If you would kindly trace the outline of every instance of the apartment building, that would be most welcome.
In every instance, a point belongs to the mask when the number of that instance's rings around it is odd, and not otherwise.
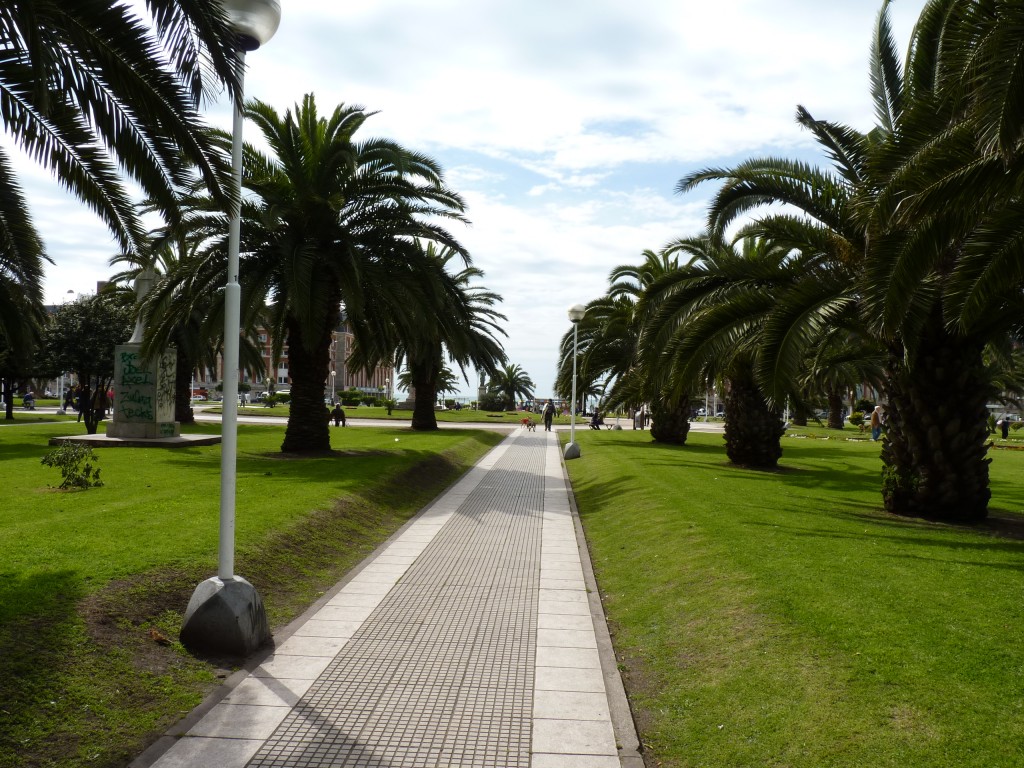
[[[332,334],[328,379],[325,383],[328,398],[332,392],[354,388],[369,393],[384,395],[393,392],[394,370],[389,366],[381,366],[368,373],[362,370],[352,370],[347,364],[354,342],[354,337],[344,324]],[[288,346],[284,346],[281,357],[275,365],[272,353],[273,339],[268,329],[260,328],[257,338],[261,348],[265,372],[257,377],[243,371],[242,381],[250,385],[252,394],[269,391],[272,386],[275,391],[290,389],[291,381],[288,365]],[[216,370],[198,370],[194,390],[205,389],[213,392],[222,378],[222,366],[219,359]]]

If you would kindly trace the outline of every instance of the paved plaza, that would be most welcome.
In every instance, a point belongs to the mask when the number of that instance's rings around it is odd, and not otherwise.
[[[643,768],[581,532],[571,504],[555,434],[516,430],[439,499],[425,509],[299,619],[276,636],[274,651],[233,676],[214,696],[133,763],[131,768],[244,768],[370,768]]]

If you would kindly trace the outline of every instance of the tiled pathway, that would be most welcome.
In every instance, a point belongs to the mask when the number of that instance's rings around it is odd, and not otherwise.
[[[134,767],[370,768],[615,768],[642,765],[596,595],[588,588],[589,564],[579,544],[554,434],[517,431],[490,453],[456,485],[397,534],[354,575],[287,631],[275,650],[213,705],[208,705],[134,763]]]

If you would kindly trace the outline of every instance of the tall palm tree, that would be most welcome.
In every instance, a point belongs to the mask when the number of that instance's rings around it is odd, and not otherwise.
[[[808,286],[808,302],[794,304],[779,339],[797,339],[788,349],[779,343],[765,355],[762,370],[792,367],[816,329],[856,312],[862,327],[885,352],[888,427],[883,449],[883,502],[890,511],[948,519],[977,520],[985,517],[989,500],[986,415],[993,382],[984,362],[985,348],[1005,338],[1020,317],[1024,278],[1019,181],[1024,172],[1020,153],[1006,152],[1005,133],[999,142],[980,120],[986,89],[979,84],[974,64],[985,48],[1019,21],[1020,10],[1007,11],[1008,22],[979,23],[980,16],[995,10],[994,4],[935,0],[927,4],[913,32],[904,68],[896,51],[888,21],[888,1],[881,6],[873,44],[871,84],[878,125],[867,135],[813,118],[803,109],[797,114],[832,159],[834,171],[823,172],[776,159],[748,162],[729,172],[713,169],[682,180],[680,191],[712,178],[725,182],[710,211],[716,232],[740,213],[754,211],[771,202],[790,202],[810,219],[805,256],[821,255],[824,279],[817,294]],[[767,216],[760,224],[776,236],[778,220]],[[980,36],[963,33],[972,25],[988,30]],[[847,266],[850,278],[837,280]]]
[[[644,298],[650,312],[641,343],[648,370],[655,371],[670,392],[679,398],[703,387],[709,379],[718,382],[724,394],[726,411],[725,437],[727,454],[733,463],[760,468],[774,467],[782,453],[780,438],[784,431],[780,403],[767,398],[756,374],[761,363],[761,339],[769,314],[778,303],[779,293],[800,274],[801,264],[788,258],[788,249],[754,238],[745,239],[740,252],[710,236],[677,240],[673,245],[674,252],[688,254],[689,262],[653,284]]]
[[[48,261],[43,244],[26,215],[27,204],[15,180],[10,177],[0,155],[0,335],[5,341],[11,359],[25,359],[39,342],[45,316],[43,293],[44,262]],[[1,213],[7,210],[22,211],[10,220]]]
[[[0,65],[0,111],[5,131],[23,151],[55,175],[60,182],[101,217],[124,249],[134,249],[144,240],[134,204],[122,181],[123,172],[157,202],[166,219],[175,218],[175,191],[190,164],[199,168],[214,191],[225,176],[201,131],[198,109],[201,96],[221,83],[237,93],[240,68],[233,50],[234,39],[220,4],[193,0],[149,0],[150,24],[137,17],[129,4],[115,0],[10,0],[0,4],[0,36],[4,53]],[[27,354],[26,346],[37,342],[43,309],[42,284],[45,251],[15,173],[14,158],[0,146],[0,330],[19,354]]]
[[[504,398],[507,410],[515,410],[517,397],[527,401],[533,398],[535,386],[532,380],[525,370],[519,364],[505,364],[492,375],[488,387],[490,391],[500,393]]]
[[[570,329],[561,340],[560,364],[556,386],[560,392],[570,391],[573,365],[572,354],[575,346],[579,350],[578,373],[585,388],[602,380],[605,384],[604,400],[608,407],[636,408],[648,404],[653,417],[651,435],[657,441],[684,445],[689,429],[689,394],[674,393],[645,364],[647,360],[641,353],[641,335],[651,307],[644,299],[651,285],[678,269],[678,258],[668,252],[657,253],[645,249],[642,263],[619,265],[610,272],[607,294],[588,303],[584,317],[578,324],[576,341]]]
[[[387,301],[388,306],[364,313],[350,363],[367,369],[392,361],[405,367],[405,385],[416,393],[411,427],[416,430],[438,429],[434,408],[437,394],[442,391],[450,363],[458,367],[467,382],[469,366],[493,376],[505,361],[505,354],[497,337],[505,334],[500,324],[506,317],[494,309],[501,297],[472,281],[483,276],[481,271],[468,265],[456,272],[448,266],[456,259],[467,262],[467,256],[451,248],[438,249],[431,243],[419,243],[421,260],[409,262],[404,269],[373,270],[368,276],[371,284],[381,286],[369,291],[370,301]]]
[[[465,250],[438,221],[463,221],[461,198],[445,186],[440,167],[430,158],[383,139],[356,140],[356,134],[370,116],[362,107],[340,105],[326,116],[321,116],[311,93],[282,116],[267,104],[251,100],[244,109],[245,117],[256,124],[270,152],[266,155],[250,145],[244,146],[240,271],[243,311],[257,313],[268,299],[267,324],[279,357],[286,342],[292,386],[290,416],[281,450],[289,452],[329,451],[330,437],[323,411],[332,336],[341,323],[342,307],[358,344],[367,345],[368,315],[393,313],[398,306],[414,312],[424,306],[399,293],[411,288],[416,264],[426,269],[420,241],[436,242],[462,255]],[[226,217],[214,201],[201,195],[189,201],[198,213],[186,222],[186,228],[207,237],[205,280],[222,273],[226,257]],[[221,133],[219,139],[225,147],[231,138]]]

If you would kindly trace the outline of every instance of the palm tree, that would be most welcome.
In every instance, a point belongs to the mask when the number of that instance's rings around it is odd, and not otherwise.
[[[157,279],[137,308],[146,329],[141,352],[148,357],[173,346],[176,356],[175,389],[175,420],[184,423],[195,423],[192,408],[192,375],[199,368],[215,371],[223,343],[224,321],[224,293],[216,281],[224,276],[207,272],[214,265],[201,254],[203,239],[185,233],[176,226],[152,231],[150,243],[142,254],[121,254],[111,259],[111,264],[127,263],[134,266],[111,277],[110,283],[132,285],[143,270],[151,270]],[[254,377],[266,375],[266,364],[257,337],[263,316],[250,305],[243,322],[239,346],[240,368]]]
[[[386,362],[404,363],[403,386],[415,392],[412,428],[416,430],[438,429],[434,408],[438,393],[448,390],[449,363],[456,364],[467,382],[469,366],[494,376],[505,361],[505,354],[496,336],[505,334],[499,323],[507,319],[494,308],[501,297],[472,282],[484,274],[470,265],[454,273],[448,265],[458,258],[467,263],[467,256],[451,248],[437,249],[432,243],[420,244],[421,259],[409,262],[404,269],[374,270],[368,277],[371,283],[380,287],[368,291],[372,302],[387,296],[388,306],[364,314],[350,363],[356,367],[371,368]]]
[[[878,124],[868,135],[812,118],[802,108],[797,115],[833,160],[834,173],[775,159],[751,161],[729,171],[714,169],[683,179],[680,191],[711,178],[724,182],[709,214],[718,233],[736,216],[776,201],[794,204],[808,219],[786,224],[770,215],[757,224],[774,238],[784,230],[805,241],[804,256],[821,258],[823,279],[818,294],[807,282],[805,302],[795,301],[763,358],[761,380],[782,381],[770,371],[792,369],[821,328],[857,315],[860,327],[886,354],[887,438],[883,445],[883,502],[891,512],[973,521],[985,517],[989,500],[986,416],[993,381],[983,362],[986,348],[1005,339],[1020,317],[1024,276],[1020,201],[1016,185],[1024,170],[1019,154],[1000,151],[990,128],[979,123],[986,88],[979,86],[975,62],[1021,12],[1014,10],[1006,27],[979,22],[982,4],[935,0],[927,4],[915,28],[904,68],[896,52],[888,22],[888,1],[882,4],[873,46],[872,89]],[[964,33],[973,24],[988,31],[980,37]]]
[[[123,249],[134,250],[144,239],[134,205],[120,178],[123,171],[157,203],[166,219],[175,219],[175,191],[190,165],[198,167],[212,189],[219,190],[224,168],[203,137],[197,110],[202,96],[223,83],[237,94],[240,70],[232,34],[221,4],[188,0],[148,0],[152,26],[145,25],[129,4],[115,0],[10,0],[0,5],[0,29],[4,29],[4,64],[0,71],[0,99],[5,129],[22,149],[49,170],[108,225]],[[15,178],[11,156],[0,147],[0,238],[21,253],[31,253],[36,235],[20,196],[8,193]]]
[[[515,410],[517,397],[527,401],[533,399],[535,386],[531,378],[519,364],[506,364],[493,374],[487,387],[490,391],[500,393],[504,398],[507,410]]]
[[[648,370],[654,371],[669,393],[679,398],[703,387],[710,379],[717,382],[724,395],[726,412],[725,438],[727,454],[733,463],[760,468],[773,468],[782,454],[780,439],[784,431],[780,403],[767,398],[756,373],[762,365],[760,341],[769,315],[778,302],[780,293],[800,275],[801,263],[790,259],[788,249],[755,238],[746,238],[739,252],[714,237],[702,236],[673,242],[673,253],[686,253],[690,262],[653,283],[645,297],[649,315],[641,343]]]
[[[619,265],[610,272],[608,294],[588,303],[584,317],[578,325],[578,374],[584,389],[604,381],[604,400],[607,407],[637,408],[648,403],[653,416],[651,434],[655,441],[684,444],[689,430],[689,396],[671,393],[647,366],[639,345],[650,304],[643,301],[650,286],[678,268],[678,259],[667,252],[658,253],[645,249],[640,265]],[[556,385],[559,392],[568,392],[571,386],[574,340],[571,329],[562,338],[559,370]]]
[[[807,356],[797,380],[799,394],[815,393],[824,395],[828,410],[827,426],[832,429],[843,429],[842,413],[844,394],[858,385],[868,385],[879,391],[884,387],[884,373],[885,359],[884,350],[871,339],[858,332],[837,324],[824,330],[818,342]],[[793,399],[800,410],[807,411],[809,405],[797,396]]]
[[[18,361],[25,363],[39,343],[45,322],[43,290],[44,261],[48,261],[41,241],[24,215],[13,222],[4,222],[0,215],[0,336],[6,348],[5,355],[11,363]],[[12,206],[25,210],[20,191],[12,179],[5,182],[3,165],[0,159],[0,197],[13,201]],[[6,204],[0,200],[0,211]],[[7,398],[9,409],[11,400]]]
[[[426,268],[420,241],[431,241],[464,255],[464,250],[438,220],[462,221],[463,201],[444,185],[441,169],[433,160],[382,138],[358,142],[354,136],[371,115],[360,107],[341,105],[322,118],[311,94],[282,117],[271,106],[255,100],[247,104],[243,114],[259,128],[271,154],[264,154],[248,144],[244,149],[240,271],[243,311],[255,315],[270,298],[266,321],[279,358],[286,342],[292,386],[290,416],[281,450],[288,452],[329,451],[330,437],[324,414],[324,390],[329,368],[331,336],[341,323],[342,309],[358,344],[368,346],[372,315],[392,314],[397,307],[426,316],[422,289],[415,290],[415,275]],[[184,224],[206,240],[204,280],[221,279],[226,258],[226,217],[215,201],[199,194],[188,203],[198,212]],[[225,147],[231,138],[221,133],[219,139]]]

